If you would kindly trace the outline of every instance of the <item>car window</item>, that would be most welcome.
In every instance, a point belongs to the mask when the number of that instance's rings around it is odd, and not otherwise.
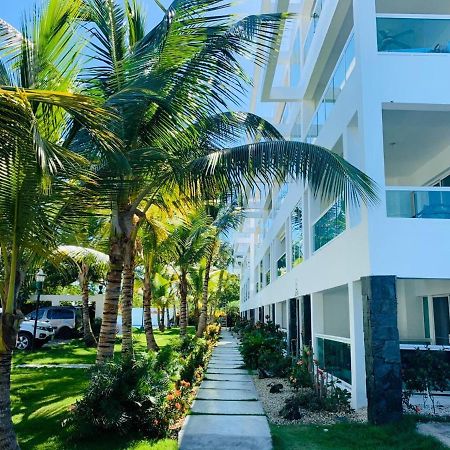
[[[43,318],[44,310],[40,309],[38,312],[38,320]],[[29,318],[34,320],[36,316],[36,311],[32,311],[28,316]]]
[[[72,310],[66,309],[57,309],[52,311],[52,318],[55,319],[73,319],[74,315]]]

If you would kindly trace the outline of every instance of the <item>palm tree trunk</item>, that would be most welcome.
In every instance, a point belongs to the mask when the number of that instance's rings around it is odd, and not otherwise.
[[[161,311],[160,331],[163,332],[164,332],[165,328],[165,308],[166,307],[162,306]]]
[[[132,312],[133,302],[134,280],[135,243],[134,240],[126,240],[124,247],[124,251],[125,257],[123,275],[122,302],[122,355],[125,357],[133,357],[132,325]]]
[[[170,328],[170,312],[169,312],[170,310],[168,305],[166,308],[166,315],[167,323],[167,327]]]
[[[187,315],[187,292],[188,290],[187,275],[186,271],[182,268],[180,276],[179,288],[180,292],[180,336],[184,337],[187,333],[188,318]]]
[[[17,439],[14,431],[11,412],[10,393],[10,379],[12,355],[12,350],[6,350],[1,352],[0,353],[0,449],[5,450],[19,450],[20,448],[17,442]]]
[[[96,362],[100,364],[113,357],[117,325],[117,318],[122,279],[123,265],[124,262],[123,257],[121,241],[119,237],[114,236],[110,240],[109,259],[110,257],[110,269],[107,275],[107,281],[103,314],[101,328],[99,338]]]
[[[206,328],[207,317],[208,307],[208,292],[209,286],[210,274],[214,252],[214,247],[208,256],[206,263],[203,283],[202,302],[202,306],[201,313],[199,319],[197,331],[196,336],[198,337],[202,337],[204,332]]]
[[[82,291],[82,299],[83,321],[83,332],[85,345],[88,347],[97,347],[97,342],[93,333],[90,319],[89,308],[89,300],[88,277],[88,269],[87,265],[83,262],[79,278]]]
[[[148,267],[146,267],[144,278],[143,307],[144,305],[144,328],[146,336],[147,348],[149,350],[159,351],[159,349],[154,335],[152,322],[151,311],[151,307],[152,295],[150,283],[150,271]]]

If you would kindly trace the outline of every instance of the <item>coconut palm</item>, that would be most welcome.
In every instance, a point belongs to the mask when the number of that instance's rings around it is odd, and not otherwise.
[[[198,263],[210,250],[214,243],[214,239],[210,229],[211,219],[206,213],[203,207],[193,210],[190,214],[181,220],[174,228],[163,245],[165,251],[170,257],[171,262],[178,276],[180,303],[180,335],[185,337],[188,323],[187,307],[188,287],[188,274],[191,267]]]
[[[66,245],[67,246],[58,246],[57,253],[64,259],[69,259],[77,266],[79,282],[82,293],[83,327],[83,336],[86,346],[91,347],[96,347],[97,343],[96,339],[93,333],[90,319],[89,306],[89,283],[94,275],[97,275],[97,278],[104,278],[109,266],[109,258],[106,254],[91,248]]]
[[[217,207],[211,206],[208,209],[210,214],[214,219],[211,225],[213,235],[215,236],[214,243],[206,257],[206,262],[204,274],[202,293],[202,307],[197,329],[196,336],[201,337],[205,330],[207,321],[209,282],[211,269],[216,253],[220,246],[220,238],[226,237],[229,231],[233,229],[236,229],[243,219],[243,212],[241,208],[238,208],[236,204],[230,202],[230,204]]]
[[[238,21],[225,10],[229,3],[223,0],[176,0],[167,10],[161,23],[147,34],[137,2],[126,2],[126,9],[113,0],[86,0],[86,17],[92,25],[93,47],[91,52],[98,64],[89,78],[93,91],[101,90],[106,103],[120,112],[122,121],[114,126],[122,141],[121,164],[106,165],[101,176],[116,188],[116,194],[108,199],[112,206],[112,222],[109,254],[111,263],[98,349],[97,361],[102,362],[113,355],[114,338],[125,254],[133,255],[137,235],[156,194],[162,190],[171,191],[176,185],[192,197],[213,197],[222,191],[240,190],[257,178],[269,184],[286,176],[302,176],[315,192],[328,196],[344,194],[353,199],[371,200],[375,196],[369,179],[337,155],[312,145],[283,141],[280,135],[270,124],[251,114],[227,112],[228,108],[239,103],[248,81],[238,61],[239,56],[255,58],[258,63],[263,63],[279,39],[279,32],[287,16],[282,14],[268,14],[248,17]],[[235,145],[249,140],[260,140],[259,144]],[[129,306],[132,302],[123,297],[123,301]]]
[[[71,56],[79,53],[79,46],[73,39],[75,32],[71,18],[80,15],[81,2],[69,0],[57,1],[51,0],[43,11],[36,13],[20,33],[5,22],[0,21],[0,246],[2,259],[1,284],[1,300],[2,308],[0,340],[0,448],[7,450],[19,448],[12,425],[10,406],[10,379],[11,359],[21,316],[17,310],[17,297],[27,272],[56,248],[59,233],[76,223],[83,201],[86,197],[85,182],[91,178],[85,159],[69,150],[72,124],[83,129],[96,143],[111,150],[115,148],[112,132],[107,131],[106,124],[111,121],[112,115],[99,106],[97,102],[78,94],[74,83],[78,69]]]

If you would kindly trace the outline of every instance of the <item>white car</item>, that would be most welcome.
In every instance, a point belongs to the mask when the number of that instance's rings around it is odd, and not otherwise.
[[[16,344],[16,348],[22,350],[28,350],[32,348],[33,337],[34,331],[34,320],[26,320],[21,322],[20,327],[17,338]],[[54,338],[55,332],[52,326],[47,322],[38,321],[36,328],[36,337],[35,348],[39,348],[47,342]]]
[[[16,348],[22,350],[27,350],[32,348],[32,344],[34,332],[34,320],[25,319],[21,323],[16,342]],[[38,321],[36,328],[36,339],[35,348],[39,348],[54,337],[55,333],[53,327],[47,322]],[[0,320],[2,313],[2,308],[0,308]]]

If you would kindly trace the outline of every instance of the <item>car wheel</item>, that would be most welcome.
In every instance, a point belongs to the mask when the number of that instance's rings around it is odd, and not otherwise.
[[[19,332],[17,338],[16,344],[16,348],[20,350],[28,350],[32,348],[32,345],[33,337],[30,333],[24,332]]]
[[[57,334],[57,337],[61,339],[70,339],[73,335],[73,333],[71,329],[67,327],[64,327],[60,329]]]

